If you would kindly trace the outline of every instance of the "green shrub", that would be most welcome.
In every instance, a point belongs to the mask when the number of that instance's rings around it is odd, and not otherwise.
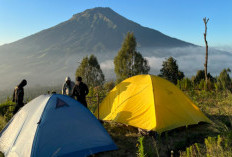
[[[13,112],[15,108],[15,106],[9,106],[9,107],[5,114],[4,115],[5,120],[8,122],[13,116],[14,115]]]
[[[8,99],[8,100],[0,104],[0,115],[4,116],[9,109],[10,107],[14,107],[15,105],[15,103],[11,101]]]
[[[5,119],[3,118],[5,117],[0,116],[0,131],[5,127],[6,123]]]
[[[112,90],[115,86],[115,82],[114,81],[111,81],[107,82],[103,85],[104,89],[104,91],[105,89],[107,93],[108,92]]]
[[[204,90],[205,88],[205,81],[206,80],[202,79],[199,84],[198,87],[199,90]]]
[[[230,143],[231,139],[229,138],[229,134],[232,134],[230,133],[229,132],[228,136],[222,137],[219,135],[216,137],[209,137],[205,138],[204,145],[200,147],[199,144],[195,143],[196,144],[189,146],[191,147],[187,147],[185,152],[180,154],[183,154],[183,156],[191,157],[200,156],[198,157],[204,156],[211,157],[215,156],[216,157],[220,157],[224,156],[227,157],[232,156],[231,141]]]
[[[230,79],[229,73],[231,72],[230,69],[224,69],[220,74],[218,78],[217,79],[217,85],[219,90],[227,90],[225,89],[231,90],[231,85],[232,87],[231,81],[231,77]]]
[[[192,90],[193,89],[193,85],[192,81],[188,78],[185,78],[181,80],[178,80],[177,85],[181,90]]]

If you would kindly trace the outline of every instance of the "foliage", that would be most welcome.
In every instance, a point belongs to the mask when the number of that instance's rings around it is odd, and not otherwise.
[[[103,85],[105,78],[104,80],[104,75],[101,69],[97,59],[94,55],[92,55],[89,57],[87,56],[83,58],[82,62],[81,63],[77,69],[76,72],[76,77],[79,76],[81,76],[84,82],[90,87],[94,87]]]
[[[178,80],[177,82],[177,86],[182,90],[191,90],[195,87],[194,86],[192,82],[189,78],[183,78],[182,80]]]
[[[105,82],[104,86],[103,86],[106,91],[108,92],[112,90],[115,86],[115,82],[113,81],[108,81],[110,82]]]
[[[231,90],[232,86],[231,81],[231,77],[230,79],[229,73],[231,72],[229,68],[228,69],[224,69],[220,74],[217,80],[217,85],[219,90],[224,90],[226,89]]]
[[[138,151],[137,156],[140,157],[145,157],[146,156],[144,152],[144,147],[143,143],[144,137],[142,136],[143,137],[139,137],[138,140],[139,144],[138,145]]]
[[[166,79],[175,84],[177,84],[177,80],[182,80],[184,77],[184,73],[180,71],[178,65],[177,66],[177,61],[172,57],[170,57],[164,61],[162,65],[162,67],[160,71],[160,75],[158,75]]]
[[[5,121],[4,117],[0,116],[0,131],[4,128],[6,124],[6,119]]]
[[[210,157],[212,156],[221,157],[223,156],[228,157],[232,155],[231,141],[232,139],[226,135],[227,136],[222,137],[219,135],[215,137],[208,136],[210,137],[205,138],[204,143],[205,144],[194,143],[196,144],[192,145],[191,146],[186,148],[186,152],[183,153],[182,156],[193,157],[197,156],[199,157],[203,157],[205,156]],[[227,133],[230,134],[231,132]]]
[[[215,90],[215,83],[209,79],[207,81],[207,88],[203,88],[209,90],[210,91]],[[205,84],[204,86],[206,86],[206,81]]]
[[[205,86],[205,81],[206,80],[202,79],[199,84],[198,87],[198,89],[202,90],[206,89],[204,88]]]
[[[197,83],[195,86],[194,82],[187,78],[183,79],[178,81],[178,85],[193,101],[203,112],[208,117],[212,120],[214,124],[200,124],[176,129],[166,132],[162,135],[144,136],[142,141],[141,136],[135,128],[121,124],[110,123],[104,122],[104,126],[120,149],[115,151],[100,153],[99,156],[135,156],[141,154],[149,157],[160,156],[170,156],[173,149],[174,155],[172,156],[203,156],[232,156],[232,115],[232,93],[226,90],[222,90],[219,92],[212,90],[208,91],[202,90],[194,90],[199,87]],[[88,103],[92,112],[96,109],[97,101],[96,95],[103,96],[107,94],[114,85],[113,81],[105,83],[103,86],[98,86],[94,88],[90,88],[90,93],[87,97],[92,97],[92,102],[91,105],[88,98]],[[7,118],[6,113],[11,111],[9,105],[13,104],[9,99],[0,105],[0,129],[6,124]],[[202,88],[204,89],[205,82],[203,79]],[[155,140],[151,139],[155,136]],[[216,86],[217,83],[212,84]],[[99,100],[101,101],[103,97]]]
[[[4,116],[4,115],[7,111],[9,107],[14,105],[16,103],[11,102],[13,101],[8,100],[0,104],[0,115]]]
[[[136,44],[137,46],[136,40],[133,33],[128,32],[125,38],[121,48],[118,53],[114,60],[115,69],[114,69],[116,74],[117,80],[116,82],[118,83],[125,79],[135,75],[142,74],[146,74],[149,72],[150,68],[149,64],[148,66],[148,61],[144,58],[143,57],[141,53],[136,50]]]
[[[0,104],[0,132],[3,129],[6,124],[13,116],[13,112],[15,107],[15,103],[9,100],[9,97],[6,101]]]
[[[90,87],[89,89],[89,93],[87,97],[87,102],[89,110],[90,110],[93,114],[96,109],[97,109],[98,105],[100,105],[101,101],[102,101],[106,94],[106,90],[104,90],[103,86],[97,86],[95,87]]]
[[[202,81],[200,80],[205,80],[205,71],[203,70],[198,70],[195,77],[194,75],[192,78],[192,79],[196,85],[197,84],[198,84]],[[216,80],[209,72],[207,75],[208,79],[212,82],[215,82]]]
[[[202,79],[198,84],[196,81],[196,83],[188,78],[183,78],[185,79],[179,80],[177,82],[177,87],[181,88],[180,89],[185,91],[190,90],[205,90],[206,88],[205,89],[206,83],[204,79]],[[207,88],[209,91],[213,91],[213,90],[217,89],[217,84],[216,84],[212,81],[209,79],[207,81]]]
[[[215,88],[215,83],[213,82],[209,79],[207,81],[207,85],[206,82],[203,78],[198,85],[197,83],[196,86],[195,90],[196,89],[201,90],[205,90],[206,89],[210,91],[214,90]]]
[[[0,116],[4,116],[7,122],[8,121],[9,121],[13,115],[13,111],[15,106],[15,103],[13,102],[8,98],[6,101],[0,104]]]

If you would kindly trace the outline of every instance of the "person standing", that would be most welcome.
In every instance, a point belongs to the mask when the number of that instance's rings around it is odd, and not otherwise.
[[[15,87],[13,94],[13,99],[12,101],[16,103],[16,104],[15,108],[13,112],[14,114],[17,113],[20,108],[24,106],[23,99],[24,101],[24,88],[27,84],[27,82],[24,78],[24,81],[23,79],[19,85]]]
[[[82,79],[79,75],[76,80],[76,83],[74,87],[72,96],[75,98],[76,96],[76,100],[80,102],[82,104],[87,108],[86,96],[89,92],[88,87],[85,83],[82,82]]]
[[[62,94],[65,95],[72,96],[74,85],[75,87],[75,83],[72,81],[71,81],[70,77],[66,77],[65,82],[63,85],[62,90]]]

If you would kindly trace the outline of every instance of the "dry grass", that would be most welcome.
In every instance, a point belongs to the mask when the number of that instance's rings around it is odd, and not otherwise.
[[[219,134],[222,140],[221,144],[225,145],[225,141],[227,140],[227,134],[231,131],[232,123],[232,94],[227,92],[228,93],[221,93],[197,91],[185,93],[190,96],[193,100],[201,109],[215,124],[211,124],[201,123],[197,125],[179,128],[166,132],[159,136],[153,133],[144,137],[143,144],[144,148],[145,156],[149,156],[153,157],[157,156],[162,157],[171,156],[171,151],[173,151],[173,156],[202,156],[207,156],[207,151],[214,154],[216,153],[211,151],[214,150],[219,154],[229,155],[232,156],[229,147],[225,148],[223,145],[221,148],[215,149],[215,144],[217,142]],[[120,124],[105,122],[104,126],[107,130],[117,145],[119,149],[115,151],[100,153],[94,156],[104,157],[115,156],[127,156],[131,157],[138,156],[139,144],[138,139],[142,136],[138,131],[138,129],[133,127]],[[199,151],[201,154],[194,155],[194,150],[195,152]],[[211,136],[214,140],[213,142],[209,141]],[[204,142],[208,140],[209,145]],[[186,149],[189,154],[188,155]]]
[[[118,147],[120,149],[113,151],[100,153],[93,156],[100,157],[132,157],[139,156],[141,147],[141,141],[139,142],[137,140],[144,136],[143,143],[143,151],[146,157],[152,157],[165,157],[171,156],[171,151],[173,151],[173,156],[186,156],[190,157],[201,156],[221,156],[232,156],[232,149],[231,151],[232,143],[232,121],[232,94],[229,92],[224,92],[220,93],[199,91],[189,91],[185,93],[190,96],[195,103],[215,124],[209,124],[203,123],[196,125],[174,129],[174,130],[166,132],[160,135],[153,133],[148,134],[150,135],[142,135],[137,128],[111,122],[104,122],[103,124],[106,129],[109,133]],[[3,116],[0,116],[0,130],[5,126],[6,122]]]

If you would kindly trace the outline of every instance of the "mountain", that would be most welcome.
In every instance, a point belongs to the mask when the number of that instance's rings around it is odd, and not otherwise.
[[[83,12],[74,15],[68,20],[55,26],[14,42],[0,46],[0,90],[6,88],[16,85],[23,78],[27,78],[30,85],[54,85],[58,82],[61,83],[65,77],[69,75],[73,77],[76,69],[83,56],[91,54],[95,54],[98,58],[105,73],[108,79],[113,78],[113,66],[112,61],[118,50],[120,49],[123,39],[128,31],[134,32],[138,45],[138,49],[149,61],[152,67],[154,73],[160,69],[161,62],[164,58],[169,56],[180,57],[185,57],[193,53],[195,57],[203,52],[199,47],[187,42],[182,41],[178,39],[170,37],[156,30],[142,26],[120,15],[109,8],[98,7],[98,8],[89,9]],[[191,70],[187,69],[190,74],[194,70],[191,65]],[[219,54],[218,50],[215,54]],[[198,50],[193,50],[193,48]]]
[[[178,47],[189,46],[193,44],[191,44],[165,35],[160,32],[140,25],[123,17],[115,12],[109,8],[96,8],[92,9],[89,9],[81,13],[76,14],[70,19],[53,27],[32,35],[10,44],[5,45],[0,48],[0,52],[3,51],[22,53],[52,52],[57,53],[80,53],[87,52],[98,53],[110,51],[117,51],[120,47],[124,37],[128,31],[134,32],[137,39],[138,45],[139,48]]]

